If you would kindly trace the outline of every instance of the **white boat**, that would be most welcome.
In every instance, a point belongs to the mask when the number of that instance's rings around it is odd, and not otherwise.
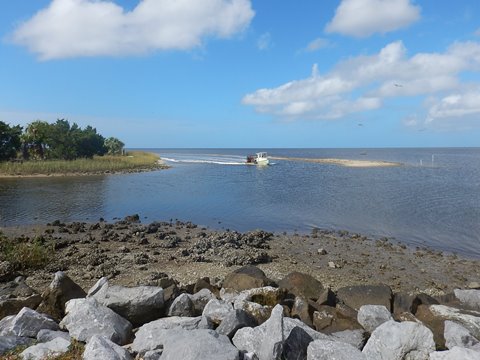
[[[259,165],[267,165],[269,164],[269,160],[266,152],[260,152],[253,155],[249,155],[248,154],[246,163],[248,164]]]

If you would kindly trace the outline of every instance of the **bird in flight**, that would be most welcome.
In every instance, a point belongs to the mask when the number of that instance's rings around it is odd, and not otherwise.
[[[396,87],[403,87],[403,85],[396,83],[393,85]]]

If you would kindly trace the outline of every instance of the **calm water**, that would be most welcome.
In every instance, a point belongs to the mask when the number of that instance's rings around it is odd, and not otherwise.
[[[266,151],[275,156],[308,157],[329,157],[353,159],[377,159],[403,162],[405,166],[390,168],[349,168],[322,164],[282,161],[263,168],[241,165],[248,150],[205,149],[199,150],[154,149],[173,166],[170,170],[136,174],[88,177],[32,179],[0,179],[0,226],[44,223],[58,219],[65,221],[95,221],[102,217],[109,220],[138,212],[145,221],[181,219],[216,228],[228,228],[242,231],[259,228],[275,231],[290,231],[309,232],[313,227],[350,230],[372,236],[388,236],[413,245],[424,245],[480,258],[480,148],[466,149],[271,149]]]

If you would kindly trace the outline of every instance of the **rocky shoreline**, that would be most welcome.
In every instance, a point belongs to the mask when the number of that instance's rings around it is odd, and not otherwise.
[[[137,214],[113,223],[63,223],[58,221],[42,226],[0,228],[6,242],[49,249],[50,256],[43,265],[30,268],[23,262],[0,258],[0,353],[5,353],[18,345],[29,346],[22,355],[3,355],[9,360],[45,355],[47,351],[64,352],[76,347],[79,358],[92,359],[261,359],[479,359],[477,342],[480,337],[480,270],[478,261],[425,249],[412,248],[384,239],[370,239],[359,234],[315,230],[309,235],[271,233],[259,230],[246,233],[206,229],[188,222],[171,221],[142,224]],[[38,319],[40,326],[31,330]]]

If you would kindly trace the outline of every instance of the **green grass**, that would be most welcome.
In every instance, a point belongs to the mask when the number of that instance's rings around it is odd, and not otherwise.
[[[96,156],[92,159],[80,159],[68,161],[62,160],[46,160],[18,162],[4,162],[0,163],[0,176],[26,176],[45,175],[96,174],[110,172],[134,171],[158,168],[163,167],[157,163],[160,158],[156,155],[151,153],[137,151],[133,151],[124,156]]]
[[[39,269],[47,265],[54,251],[54,248],[53,244],[46,243],[43,237],[37,237],[32,240],[28,240],[20,238],[12,239],[6,237],[0,234],[0,260],[9,261],[14,270]]]

